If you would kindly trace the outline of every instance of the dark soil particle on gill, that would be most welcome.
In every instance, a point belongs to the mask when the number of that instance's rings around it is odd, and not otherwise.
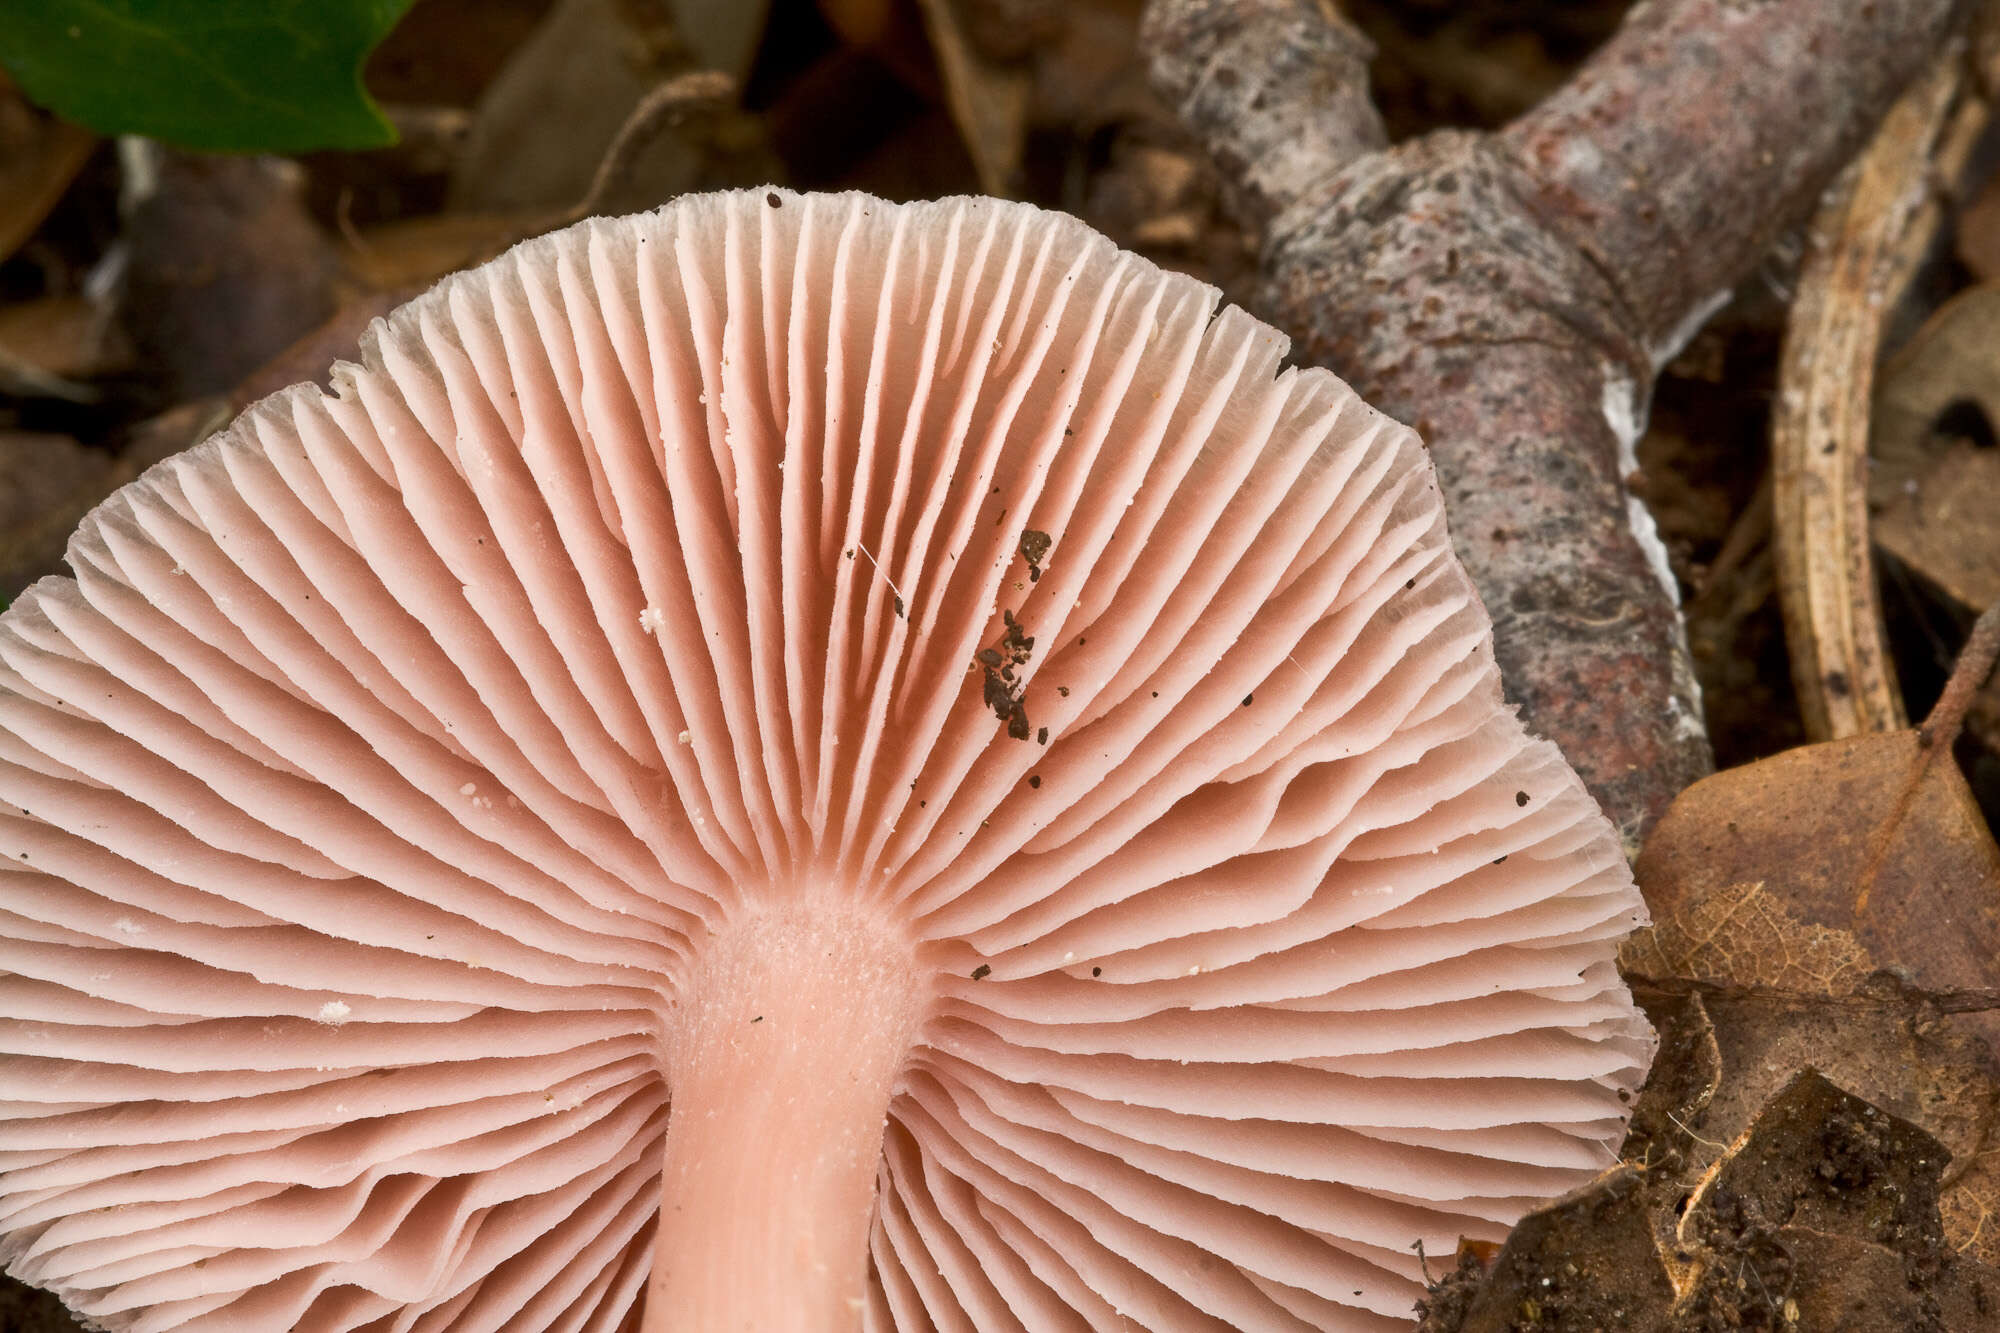
[[[1018,546],[1019,553],[1028,566],[1029,579],[1031,583],[1038,582],[1042,574],[1042,563],[1052,545],[1053,539],[1049,533],[1034,529],[1027,529],[1022,532]]]
[[[1016,620],[1011,610],[1002,610],[1003,632],[998,646],[980,649],[974,656],[974,665],[983,673],[983,706],[992,710],[1005,725],[1009,738],[1025,741],[1036,734],[1024,703],[1025,683],[1017,678],[1016,669],[1025,665],[1031,657],[1035,641]],[[1047,730],[1041,728],[1041,743],[1046,744]]]

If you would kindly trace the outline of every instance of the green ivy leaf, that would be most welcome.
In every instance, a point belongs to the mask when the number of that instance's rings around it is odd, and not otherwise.
[[[388,32],[414,0],[7,0],[0,13],[0,62],[32,100],[100,132],[144,135],[193,149],[285,152],[382,146],[394,142],[395,132],[362,88],[359,71],[367,54]]]

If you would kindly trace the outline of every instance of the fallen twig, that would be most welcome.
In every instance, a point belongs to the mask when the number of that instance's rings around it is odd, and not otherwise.
[[[556,225],[568,225],[595,214],[630,172],[638,155],[661,130],[694,111],[721,109],[736,95],[736,83],[726,72],[697,69],[666,80],[647,93],[629,114],[601,158],[586,193],[556,221]]]
[[[1315,0],[1153,0],[1145,31],[1156,84],[1266,218],[1261,311],[1293,332],[1306,356],[1337,371],[1380,407],[1422,431],[1438,464],[1458,544],[1494,618],[1498,660],[1532,728],[1558,741],[1633,845],[1710,759],[1678,607],[1678,589],[1649,515],[1626,488],[1656,372],[1785,230],[1797,224],[1905,84],[1931,62],[1958,17],[1959,0],[1881,0],[1873,5],[1745,4],[1740,0],[1660,0],[1635,8],[1623,29],[1544,105],[1497,134],[1444,131],[1389,148],[1373,148],[1344,21]],[[1295,81],[1263,77],[1251,98],[1215,95],[1231,73],[1244,80],[1255,26],[1325,37],[1297,44],[1325,54]],[[1308,138],[1299,126],[1319,126],[1317,147],[1287,162],[1270,145]]]

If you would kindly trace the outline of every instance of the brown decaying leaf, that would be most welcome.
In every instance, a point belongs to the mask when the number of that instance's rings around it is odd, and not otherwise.
[[[1658,923],[1628,947],[1629,963],[1649,975],[1686,977],[1726,985],[1762,985],[1831,996],[1849,994],[1877,967],[1895,966],[1914,987],[1935,992],[1985,988],[2000,981],[2000,856],[1959,771],[1949,763],[1916,767],[1932,753],[1912,729],[1799,748],[1704,780],[1681,796],[1639,859],[1638,873]],[[1861,878],[1872,860],[1879,860],[1879,874],[1865,896]]]
[[[1646,1171],[1654,1182],[1678,1182],[1681,1190],[1689,1189],[1713,1157],[1689,1125],[1698,1121],[1721,1087],[1721,1055],[1715,1029],[1699,992],[1673,994],[1636,988],[1635,997],[1654,1024],[1662,1043],[1636,1105],[1620,1157]],[[1722,1145],[1710,1143],[1707,1147],[1718,1151]]]
[[[1935,422],[1948,409],[1961,402],[1975,403],[1990,421],[2000,422],[2000,283],[1987,283],[1959,291],[1930,314],[1920,329],[1881,366],[1871,411],[1871,454],[1876,463],[1874,483],[1898,488],[1924,460],[1925,445]]]
[[[0,261],[8,258],[34,233],[62,197],[93,151],[98,139],[90,131],[38,112],[20,97],[4,73],[0,71]]]
[[[0,307],[0,396],[59,399],[75,403],[93,403],[102,396],[97,386],[87,381],[92,374],[109,368],[94,352],[103,341],[101,323],[84,298],[57,297]]]
[[[109,336],[108,322],[90,299],[81,295],[61,295],[0,305],[0,361],[31,368],[40,374],[74,382],[86,381],[120,368],[117,341]]]
[[[1875,541],[1967,615],[2000,601],[2000,457],[2000,451],[1936,432],[1941,417],[1960,404],[1974,404],[1990,423],[2000,423],[2000,282],[1965,289],[1944,303],[1882,368],[1873,406],[1869,488]]]
[[[1966,1333],[1991,1328],[2000,1309],[2000,1273],[1953,1251],[1946,1243],[1938,1205],[1946,1152],[1924,1130],[1845,1091],[1809,1068],[1789,1078],[1687,1195],[1674,1181],[1663,1191],[1655,1172],[1624,1165],[1522,1219],[1487,1270],[1482,1257],[1461,1253],[1458,1270],[1433,1287],[1421,1309],[1420,1333],[1509,1333],[1529,1329],[1581,1333],[1719,1333],[1742,1330],[1838,1330],[1842,1333]],[[1686,1198],[1679,1219],[1660,1213],[1661,1200]]]
[[[1682,1277],[1681,1314],[1689,1327],[1835,1329],[1872,1333],[1979,1328],[1961,1317],[2000,1298],[2000,1274],[1952,1260],[1939,1225],[1938,1196],[1945,1153],[1923,1130],[1839,1088],[1814,1070],[1792,1077],[1701,1182],[1679,1222],[1677,1239],[1692,1260]],[[1856,1271],[1887,1280],[1854,1285]]]
[[[1963,612],[2000,600],[2000,464],[2000,450],[1952,440],[1907,487],[1887,499],[1876,515],[1871,529],[1876,543]]]
[[[72,497],[84,492],[94,501],[105,493],[103,479],[113,463],[109,455],[86,448],[66,435],[0,430],[0,601],[10,599],[59,560],[71,523],[53,531],[44,515],[60,513],[66,521],[72,509]]]
[[[1675,1294],[1648,1218],[1640,1172],[1618,1166],[1589,1185],[1530,1214],[1516,1226],[1494,1262],[1488,1282],[1470,1301],[1456,1333],[1507,1333],[1524,1325],[1533,1328],[1617,1329],[1625,1333],[1668,1333]]]
[[[452,213],[550,212],[582,196],[595,166],[648,87],[685,67],[686,59],[665,7],[626,5],[616,0],[562,0],[511,57],[482,95],[449,189]],[[699,163],[690,146],[670,138],[657,143],[642,171],[646,184],[669,197],[691,183]]]
[[[446,213],[406,219],[347,234],[340,250],[344,269],[361,287],[378,293],[426,288],[444,275],[494,257],[517,241],[535,234],[550,215],[538,212],[506,214]]]
[[[1959,259],[1982,283],[2000,279],[2000,176],[1995,176],[1987,182],[1959,212],[1956,221],[1954,250]]]
[[[1920,728],[1804,747],[1706,779],[1682,794],[1650,840],[1635,869],[1656,921],[1626,944],[1622,962],[1657,997],[1697,991],[1720,1058],[1720,1078],[1708,1105],[1686,1095],[1666,1116],[1690,1137],[1665,1144],[1699,1163],[1744,1128],[1792,1070],[1811,1064],[1867,1100],[1906,1116],[1942,1141],[1955,1157],[1943,1204],[1950,1241],[1989,1261],[2000,1260],[2000,1229],[1985,1220],[2000,1204],[2000,1162],[1990,1144],[2000,1093],[2000,854],[1949,752],[1967,700],[2000,646],[2000,610],[1983,617],[1937,712]],[[1686,1016],[1657,1013],[1671,1047]]]
[[[406,290],[366,290],[345,296],[332,315],[280,351],[237,383],[227,397],[232,413],[292,384],[312,382],[328,387],[333,365],[358,358],[361,335],[374,320],[384,316],[414,294]]]

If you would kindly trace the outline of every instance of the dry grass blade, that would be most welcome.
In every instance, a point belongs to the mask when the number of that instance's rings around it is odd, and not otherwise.
[[[1821,208],[1788,326],[1773,424],[1774,515],[1780,591],[1795,684],[1808,735],[1818,741],[1902,728],[1906,722],[1891,662],[1884,647],[1868,531],[1865,476],[1872,385],[1883,330],[1881,315],[1903,291],[1937,221],[1925,185],[1933,147],[1960,92],[1959,63],[1953,58],[1910,91],[1891,112],[1868,150]]]
[[[1868,523],[1867,455],[1876,367],[1887,323],[1944,217],[1934,182],[1956,178],[1992,113],[1986,101],[1974,94],[1964,51],[1956,48],[1895,106],[1861,159],[1823,205],[1812,227],[1813,238],[1787,331],[1772,429],[1776,544],[1780,592],[1800,707],[1809,737],[1823,741],[1908,726],[1892,663],[1885,650]]]

